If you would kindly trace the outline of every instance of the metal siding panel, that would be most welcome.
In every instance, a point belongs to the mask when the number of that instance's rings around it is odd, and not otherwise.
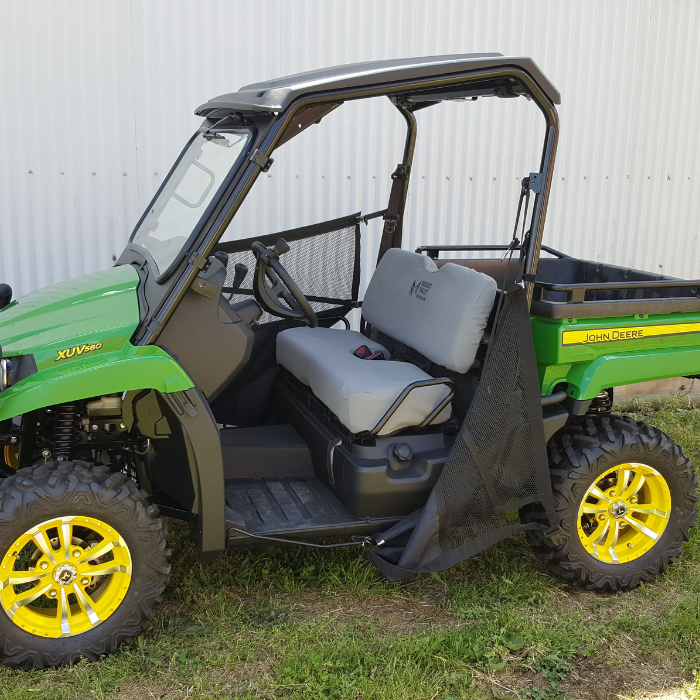
[[[700,192],[700,145],[698,85],[700,9],[694,0],[533,2],[456,0],[332,3],[321,0],[265,0],[252,4],[215,1],[30,0],[3,4],[0,26],[0,130],[0,277],[19,293],[109,266],[191,132],[200,124],[191,111],[209,98],[254,81],[323,66],[372,59],[471,51],[491,51],[532,56],[564,94],[560,110],[562,129],[544,243],[574,255],[686,277],[697,277],[700,249],[697,239]],[[543,121],[531,102],[491,100],[419,111],[419,136],[405,224],[405,247],[441,242],[506,242],[511,235],[521,177],[538,168]],[[278,152],[273,170],[261,177],[230,232],[265,233],[362,209],[368,212],[386,205],[390,174],[400,157],[405,125],[385,99],[344,106]],[[363,263],[370,272],[381,225],[378,220],[363,230]]]

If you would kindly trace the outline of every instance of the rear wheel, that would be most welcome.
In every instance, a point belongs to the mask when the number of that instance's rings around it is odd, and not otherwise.
[[[122,473],[111,474],[107,467],[96,467],[82,462],[58,462],[21,470],[0,484],[0,652],[4,664],[22,668],[43,668],[65,664],[84,657],[92,660],[135,638],[151,617],[169,577],[168,551],[165,543],[166,529],[156,506],[149,504],[144,493]]]
[[[538,532],[528,532],[527,536],[535,554],[554,575],[593,590],[628,590],[664,571],[682,553],[682,542],[687,539],[697,517],[697,481],[692,464],[670,437],[652,426],[622,416],[587,417],[568,428],[550,443],[550,467],[555,505],[556,523],[563,539],[556,544]],[[521,521],[547,523],[546,515],[540,505],[535,504],[521,509]]]

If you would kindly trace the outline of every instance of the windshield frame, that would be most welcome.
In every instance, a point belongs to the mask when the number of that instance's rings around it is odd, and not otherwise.
[[[242,163],[247,160],[257,139],[257,130],[254,126],[238,127],[224,127],[215,130],[205,122],[202,126],[192,134],[170,169],[167,175],[137,222],[128,240],[127,247],[137,249],[138,253],[145,258],[157,284],[163,284],[180,264],[190,249],[194,240],[198,237],[214,210],[220,204],[220,194],[226,190],[241,168]],[[246,144],[215,191],[209,203],[193,228],[177,254],[165,270],[161,271],[148,248],[133,240],[153,207],[169,184],[175,172],[197,137],[207,133],[226,133],[247,135],[248,139]]]

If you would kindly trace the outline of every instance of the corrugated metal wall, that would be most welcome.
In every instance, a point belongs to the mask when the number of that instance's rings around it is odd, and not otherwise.
[[[192,110],[211,97],[254,81],[323,66],[371,59],[480,51],[532,56],[562,92],[560,145],[544,242],[574,255],[695,278],[699,277],[700,157],[700,4],[695,0],[529,0],[352,0],[260,0],[255,3],[182,0],[6,0],[0,4],[0,276],[20,293],[110,265],[198,120]],[[418,114],[420,130],[406,224],[406,247],[433,242],[505,242],[511,233],[520,178],[538,166],[542,123],[536,108],[524,100],[482,100],[425,110]],[[273,170],[261,179],[230,235],[256,235],[358,210],[371,211],[386,205],[390,173],[401,155],[404,123],[386,101],[346,106],[278,152]]]

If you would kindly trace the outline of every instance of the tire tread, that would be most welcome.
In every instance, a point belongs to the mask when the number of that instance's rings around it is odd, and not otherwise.
[[[536,557],[545,565],[550,573],[567,581],[594,591],[608,591],[629,590],[638,586],[640,581],[650,582],[679,557],[697,518],[698,508],[697,479],[691,462],[667,434],[656,428],[628,417],[611,415],[591,417],[587,416],[568,426],[551,440],[548,447],[555,516],[564,542],[557,547],[541,531],[528,531],[526,537]],[[621,451],[640,448],[646,455],[659,457],[665,455],[683,489],[684,501],[680,517],[671,541],[663,552],[659,551],[655,557],[648,557],[657,547],[650,549],[639,561],[645,560],[644,565],[635,571],[615,574],[595,569],[595,560],[588,561],[581,559],[572,547],[572,541],[579,535],[570,528],[573,521],[575,529],[576,517],[571,518],[571,512],[578,513],[578,505],[599,461],[612,458]],[[532,504],[521,509],[521,521],[526,522],[538,522],[546,528],[550,525],[546,512],[540,504]]]

